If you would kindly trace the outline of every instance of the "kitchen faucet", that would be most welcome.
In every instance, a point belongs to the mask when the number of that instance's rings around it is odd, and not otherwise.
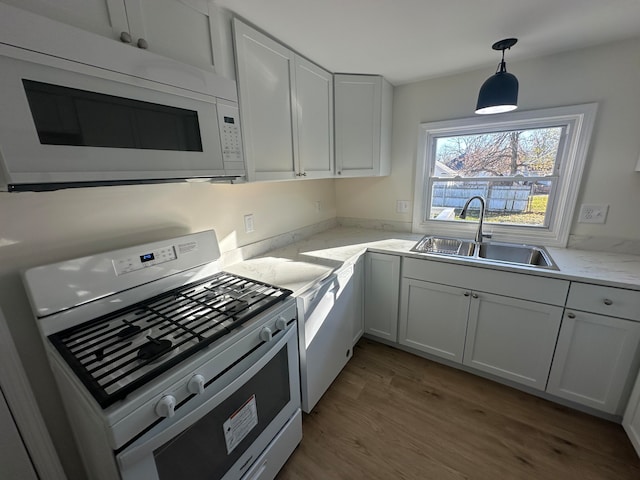
[[[479,200],[481,204],[478,227],[475,238],[476,243],[482,242],[483,236],[482,230],[483,222],[486,206],[486,200],[481,196],[477,195],[471,197],[466,201],[460,214],[460,219],[465,219],[467,215],[467,210],[470,203],[475,199]],[[488,237],[491,235],[485,235]]]

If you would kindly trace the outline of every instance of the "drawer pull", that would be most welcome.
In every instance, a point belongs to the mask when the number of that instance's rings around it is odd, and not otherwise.
[[[577,318],[576,317],[576,315],[574,313],[570,312],[568,314],[567,312],[567,317],[571,319]]]
[[[608,306],[612,305],[613,303],[613,301],[611,299],[605,298],[603,301],[604,304]]]

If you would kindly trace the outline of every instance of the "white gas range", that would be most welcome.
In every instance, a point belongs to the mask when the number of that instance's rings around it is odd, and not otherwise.
[[[25,286],[85,465],[92,479],[272,479],[302,438],[295,302],[290,291],[220,271],[217,261],[220,255],[214,231],[208,231],[30,269],[24,273]]]

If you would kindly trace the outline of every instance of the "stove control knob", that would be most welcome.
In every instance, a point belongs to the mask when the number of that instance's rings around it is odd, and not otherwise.
[[[160,399],[156,405],[155,410],[156,414],[160,417],[164,417],[169,418],[173,417],[175,412],[176,400],[173,395],[165,395]]]
[[[195,374],[189,381],[187,385],[187,390],[192,394],[203,394],[205,386],[205,380],[203,376],[199,374]]]
[[[279,330],[281,331],[286,329],[287,325],[287,322],[285,318],[281,316],[282,317],[278,317],[275,322],[275,327]]]
[[[271,329],[268,327],[264,327],[260,332],[259,336],[262,341],[266,342],[270,342],[272,339],[273,334]]]

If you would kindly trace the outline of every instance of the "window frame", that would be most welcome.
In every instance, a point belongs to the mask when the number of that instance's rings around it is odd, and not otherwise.
[[[565,247],[567,243],[595,120],[598,103],[585,104],[528,111],[512,112],[490,117],[473,117],[420,124],[416,166],[412,232],[467,238],[473,238],[477,227],[477,221],[450,221],[425,218],[430,206],[431,188],[436,177],[432,177],[435,161],[435,139],[441,137],[478,134],[490,132],[561,126],[565,128],[564,137],[561,141],[556,164],[558,180],[553,182],[554,191],[550,193],[546,226],[511,225],[492,223],[482,229],[487,233],[492,233],[492,241],[503,241],[561,247]]]

